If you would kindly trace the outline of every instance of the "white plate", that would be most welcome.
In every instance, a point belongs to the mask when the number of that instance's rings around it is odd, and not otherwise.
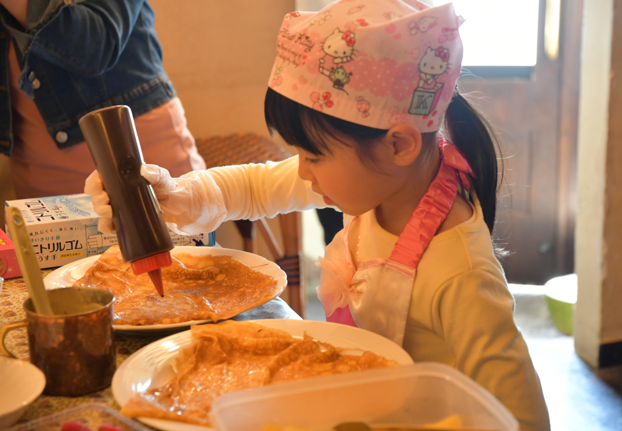
[[[42,393],[46,384],[46,380],[42,371],[30,363],[21,360],[8,358],[0,355],[0,429],[4,429],[9,427],[15,423],[22,415],[30,404]]]
[[[223,255],[230,256],[240,262],[261,273],[272,277],[277,280],[277,289],[281,291],[286,288],[287,282],[286,274],[277,264],[258,255],[242,251],[218,247],[201,247],[179,246],[171,250],[171,254],[186,253],[196,256],[207,255],[219,256]],[[43,281],[47,290],[72,286],[76,281],[83,277],[87,270],[98,260],[101,255],[97,255],[78,260],[58,268],[46,276]],[[150,332],[159,332],[181,328],[186,328],[193,324],[198,324],[208,322],[208,320],[196,320],[171,324],[139,325],[114,325],[114,329],[126,333],[138,333],[146,335]]]
[[[191,344],[191,331],[185,331],[167,337],[147,345],[133,354],[124,361],[114,374],[112,382],[112,390],[115,401],[121,406],[125,405],[133,395],[143,392],[152,387],[162,386],[172,379],[174,375],[171,365],[172,361],[178,354],[180,348],[187,347]],[[412,358],[398,345],[386,338],[374,333],[346,325],[318,321],[296,320],[267,319],[251,321],[268,327],[283,330],[298,338],[302,338],[305,331],[310,336],[318,340],[329,343],[336,347],[357,349],[371,351],[388,359],[395,360],[401,365],[408,365],[413,364]],[[167,431],[211,431],[213,428],[161,419],[145,418],[137,418],[142,422],[152,427]]]

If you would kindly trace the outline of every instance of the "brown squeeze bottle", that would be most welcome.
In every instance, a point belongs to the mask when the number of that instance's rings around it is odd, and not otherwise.
[[[141,176],[140,167],[144,163],[131,111],[128,106],[119,105],[104,108],[90,112],[79,120],[80,127],[106,191],[109,196],[113,214],[112,218],[124,262],[130,262],[135,275],[147,272],[159,294],[163,296],[161,268],[171,265],[172,261],[170,250],[174,248],[171,238],[152,188],[148,181]]]

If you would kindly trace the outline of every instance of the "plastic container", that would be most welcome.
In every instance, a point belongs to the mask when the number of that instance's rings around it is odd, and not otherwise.
[[[118,412],[104,404],[96,403],[90,403],[70,408],[69,409],[10,428],[5,431],[25,431],[29,430],[40,431],[59,431],[64,423],[71,421],[78,421],[90,428],[93,431],[97,431],[100,426],[106,423],[114,425],[125,431],[152,431],[137,422],[122,415]]]
[[[225,394],[216,399],[212,407],[214,425],[221,431],[261,431],[265,425],[272,424],[280,428],[291,426],[316,431],[332,430],[335,425],[345,422],[365,422],[369,424],[397,424],[423,425],[435,422],[455,414],[460,416],[463,427],[478,427],[494,429],[500,431],[518,431],[518,422],[504,406],[486,390],[465,375],[446,365],[435,363],[418,363],[418,364],[338,375],[280,384]]]
[[[572,335],[574,327],[574,313],[577,301],[578,283],[578,279],[576,274],[570,274],[558,277],[549,280],[545,284],[545,295],[551,318],[556,327],[563,333],[567,335]]]

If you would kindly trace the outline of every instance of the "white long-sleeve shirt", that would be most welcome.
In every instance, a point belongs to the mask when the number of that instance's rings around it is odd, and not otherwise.
[[[550,429],[548,414],[539,379],[533,365],[525,342],[513,319],[514,302],[501,267],[494,254],[488,228],[484,221],[480,205],[476,200],[471,220],[434,236],[421,258],[414,281],[403,346],[415,361],[431,361],[444,363],[454,367],[473,379],[498,398],[519,421],[522,431],[544,431]],[[322,197],[312,191],[310,184],[297,176],[298,158],[294,157],[279,163],[222,167],[188,174],[200,178],[208,174],[220,188],[227,213],[225,220],[247,219],[254,220],[264,217],[273,217],[278,214],[325,206]],[[373,258],[389,258],[398,237],[384,230],[377,222],[373,210],[356,218],[349,233],[350,252],[356,265]],[[340,242],[341,231],[334,240]]]

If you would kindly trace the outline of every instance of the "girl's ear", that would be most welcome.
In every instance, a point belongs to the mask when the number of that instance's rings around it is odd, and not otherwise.
[[[413,125],[404,123],[400,123],[391,127],[385,137],[388,148],[395,164],[399,166],[407,166],[413,163],[420,154],[422,146],[422,138],[421,133],[417,127]]]

